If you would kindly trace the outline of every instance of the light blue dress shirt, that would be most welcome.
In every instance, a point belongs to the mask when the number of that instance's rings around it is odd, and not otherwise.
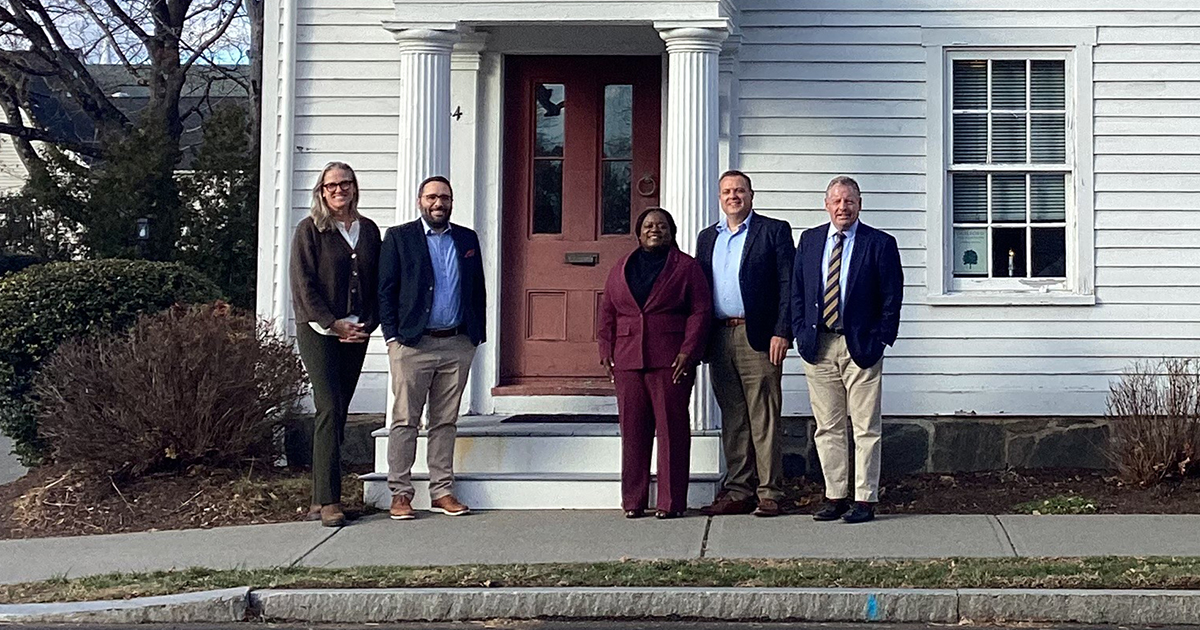
[[[740,284],[740,268],[749,227],[754,215],[752,210],[735,231],[731,231],[724,217],[716,224],[717,236],[714,246],[712,262],[714,301],[714,312],[717,319],[745,318],[745,310]]]
[[[439,330],[457,327],[461,322],[461,298],[459,260],[453,238],[450,233],[450,227],[440,233],[433,230],[426,221],[422,218],[428,249],[432,262],[434,276],[433,299],[427,329]]]
[[[845,236],[842,248],[841,265],[839,280],[839,315],[843,315],[846,302],[846,292],[856,233],[859,222],[856,222],[844,231]],[[831,222],[828,230],[822,260],[822,280],[821,285],[823,294],[825,282],[828,277],[830,255],[836,243],[836,235],[838,231]]]

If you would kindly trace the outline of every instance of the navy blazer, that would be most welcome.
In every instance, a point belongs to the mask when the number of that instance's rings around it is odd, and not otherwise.
[[[846,291],[843,300],[843,327],[848,349],[852,359],[861,368],[870,368],[882,358],[885,345],[893,345],[897,337],[903,293],[903,273],[896,240],[890,235],[860,222],[856,230],[855,241],[850,260]],[[822,260],[830,223],[806,230],[801,236],[793,270],[792,324],[801,357],[811,365],[817,362],[820,325],[825,279],[822,273]]]
[[[754,350],[761,352],[769,351],[771,336],[777,336],[787,339],[790,346],[793,335],[790,315],[791,303],[791,276],[795,252],[790,225],[785,221],[764,216],[756,212],[750,223],[743,250],[739,279],[746,320],[746,332],[749,343]],[[696,259],[700,264],[711,289],[713,285],[712,259],[718,232],[716,225],[711,225],[700,232],[697,238]]]
[[[414,346],[420,341],[427,327],[433,300],[434,272],[422,221],[417,220],[388,228],[380,251],[379,288],[379,308],[381,325],[385,339],[395,338],[403,345]],[[473,344],[477,345],[485,341],[485,307],[486,295],[481,252],[477,234],[471,229],[452,223],[450,232],[458,254],[461,296],[462,326]]]

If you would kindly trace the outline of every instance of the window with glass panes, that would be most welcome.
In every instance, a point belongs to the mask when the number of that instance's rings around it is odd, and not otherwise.
[[[950,161],[947,184],[952,208],[953,270],[954,278],[1062,278],[1067,275],[1066,238],[1068,199],[1072,175],[1068,137],[1067,67],[1063,58],[1022,58],[975,56],[950,57],[951,124]]]

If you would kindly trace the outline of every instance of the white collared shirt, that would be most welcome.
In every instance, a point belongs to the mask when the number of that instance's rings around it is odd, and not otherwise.
[[[844,314],[847,294],[846,293],[856,234],[859,223],[857,219],[850,227],[843,231],[844,237],[842,248],[839,282],[839,315]],[[830,222],[822,258],[821,292],[824,293],[824,286],[829,274],[829,261],[832,250],[836,243],[837,228]]]

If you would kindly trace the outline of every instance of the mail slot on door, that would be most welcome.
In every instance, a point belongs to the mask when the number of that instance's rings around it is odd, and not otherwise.
[[[567,252],[565,255],[565,262],[570,265],[589,266],[594,266],[598,264],[600,256],[598,252]]]

